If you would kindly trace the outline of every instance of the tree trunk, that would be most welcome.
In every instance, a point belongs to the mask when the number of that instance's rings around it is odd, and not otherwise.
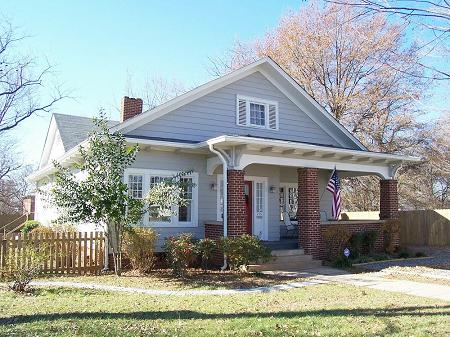
[[[114,223],[116,222],[110,221],[108,225],[108,230],[109,240],[112,252],[114,264],[114,271],[117,276],[120,276],[122,271],[122,260],[121,247],[122,237],[121,239],[122,232],[119,224]]]

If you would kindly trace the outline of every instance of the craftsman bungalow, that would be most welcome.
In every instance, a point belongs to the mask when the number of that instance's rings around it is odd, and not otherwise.
[[[153,109],[142,112],[142,99],[124,97],[120,122],[111,122],[111,131],[123,133],[130,144],[138,143],[141,149],[134,164],[126,170],[124,179],[128,184],[130,194],[140,199],[160,180],[181,171],[193,170],[187,178],[196,184],[187,193],[191,201],[188,206],[180,207],[174,216],[159,219],[153,214],[146,214],[141,225],[154,228],[159,234],[159,248],[166,237],[190,231],[197,237],[237,236],[246,233],[258,236],[261,240],[273,242],[282,241],[288,236],[295,237],[303,251],[316,259],[323,258],[323,246],[320,229],[335,221],[331,217],[331,194],[324,191],[333,169],[337,169],[341,177],[372,175],[380,177],[380,219],[396,218],[398,209],[397,184],[394,176],[401,163],[418,159],[393,154],[370,152],[347,130],[309,95],[270,58],[265,58],[196,88]],[[68,165],[76,159],[78,145],[84,143],[92,124],[89,118],[53,114],[39,168],[30,178],[42,187],[50,183],[54,168],[51,162],[54,158]],[[48,224],[55,215],[55,211],[38,195],[36,199],[36,219]],[[379,221],[364,222],[338,221],[344,226],[357,230],[366,226],[379,226]]]

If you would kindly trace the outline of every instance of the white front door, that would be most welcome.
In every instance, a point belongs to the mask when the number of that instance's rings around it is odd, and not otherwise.
[[[268,240],[268,193],[267,178],[253,177],[250,179],[248,179],[253,181],[253,235],[257,236],[262,240]]]

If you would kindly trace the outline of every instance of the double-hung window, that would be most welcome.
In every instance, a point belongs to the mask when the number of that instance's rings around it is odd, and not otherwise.
[[[278,129],[278,103],[274,101],[269,101],[264,99],[248,97],[239,95],[237,97],[236,125],[253,127],[276,130]]]
[[[156,206],[150,206],[144,215],[140,225],[152,227],[198,227],[198,174],[194,172],[189,175],[179,178],[184,182],[182,191],[184,199],[188,201],[181,205],[172,205],[170,210],[162,210]],[[125,180],[128,185],[128,194],[134,198],[142,199],[148,194],[150,190],[168,178],[172,177],[180,172],[173,171],[144,169],[134,169],[130,168],[125,171]]]

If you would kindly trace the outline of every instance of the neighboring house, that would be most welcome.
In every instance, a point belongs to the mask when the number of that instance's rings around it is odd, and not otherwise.
[[[133,196],[140,199],[160,180],[181,171],[194,170],[188,178],[196,185],[187,193],[192,202],[186,207],[179,207],[177,215],[162,219],[156,218],[154,214],[146,214],[141,225],[154,228],[159,234],[159,247],[166,237],[189,231],[199,238],[206,236],[253,234],[267,241],[277,241],[285,235],[284,210],[293,219],[298,218],[300,227],[299,241],[305,252],[317,258],[321,258],[320,227],[328,223],[331,213],[331,194],[324,190],[334,168],[338,169],[340,177],[374,175],[381,178],[380,219],[395,218],[398,209],[395,173],[401,163],[418,159],[391,154],[370,152],[311,97],[271,59],[265,58],[199,87],[146,112],[142,112],[142,100],[124,97],[120,122],[111,122],[111,132],[122,132],[130,144],[138,143],[141,149],[134,164],[126,170],[124,178]],[[85,141],[92,124],[89,118],[53,114],[39,169],[29,178],[41,187],[50,184],[53,171],[52,158],[69,164],[77,154],[77,145]],[[36,219],[48,224],[56,213],[37,195],[36,202]]]

